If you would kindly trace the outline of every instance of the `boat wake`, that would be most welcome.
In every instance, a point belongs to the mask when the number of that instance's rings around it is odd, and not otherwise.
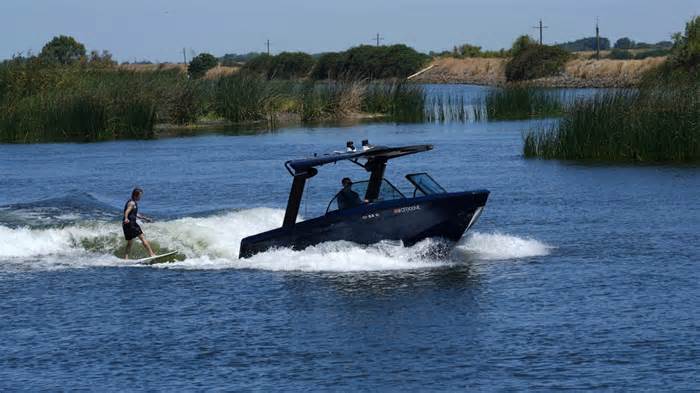
[[[553,247],[534,239],[518,237],[497,232],[491,233],[481,233],[476,231],[474,232],[469,232],[466,237],[457,247],[457,248],[467,252],[483,260],[498,260],[517,259],[541,256],[545,256],[549,254]]]
[[[550,247],[536,240],[496,233],[471,232],[457,246],[458,252],[446,257],[433,252],[444,244],[438,240],[428,239],[410,247],[403,247],[400,242],[383,242],[369,246],[363,246],[344,241],[324,243],[299,251],[288,249],[278,249],[255,255],[247,259],[238,259],[240,240],[247,236],[278,227],[285,212],[279,209],[255,208],[204,217],[189,217],[141,225],[157,251],[178,250],[182,253],[180,260],[170,264],[153,265],[158,268],[197,269],[258,269],[276,271],[332,271],[336,272],[422,269],[448,266],[460,263],[460,257],[454,254],[466,254],[473,258],[486,260],[513,259],[548,255]],[[0,271],[10,272],[112,266],[127,266],[131,263],[120,259],[124,243],[118,220],[92,219],[67,223],[57,227],[37,226],[0,225]],[[141,246],[135,243],[134,250],[143,254]],[[137,253],[134,258],[145,256]]]

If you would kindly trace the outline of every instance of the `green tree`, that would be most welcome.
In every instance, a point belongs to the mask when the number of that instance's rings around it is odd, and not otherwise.
[[[273,60],[273,56],[264,53],[254,57],[245,62],[244,66],[242,68],[243,71],[248,71],[255,74],[263,75],[267,76],[268,70],[270,70],[272,66]]]
[[[343,53],[333,52],[323,53],[318,59],[312,71],[311,76],[315,79],[319,80],[328,79],[337,79],[342,76],[338,74],[342,70],[345,59]]]
[[[521,35],[514,41],[511,50],[511,55],[516,56],[526,49],[531,47],[537,45],[536,41],[532,39],[529,35]]]
[[[196,79],[204,76],[208,70],[217,66],[218,62],[217,58],[212,55],[208,53],[202,53],[197,56],[193,58],[190,62],[188,66],[188,72],[191,77]]]
[[[600,50],[606,50],[610,48],[610,42],[608,38],[604,37],[587,37],[576,40],[556,45],[565,50],[570,52],[587,51],[596,50],[599,43],[600,47]]]
[[[676,33],[673,37],[674,43],[671,52],[671,67],[681,67],[692,71],[696,71],[700,70],[700,16],[692,18],[686,25],[685,33]]]
[[[376,47],[378,46],[363,45],[351,48],[344,53],[345,58],[342,69],[340,73],[349,77],[381,79],[388,78],[401,78],[406,77],[419,70],[429,58],[427,55],[417,52],[414,49],[402,44]]]
[[[475,57],[479,57],[481,54],[481,47],[473,45],[467,43],[459,46],[454,46],[453,52],[456,57],[468,57],[466,58]]]
[[[624,37],[619,39],[615,42],[614,47],[615,49],[619,49],[626,50],[635,48],[635,44],[636,45],[634,41],[627,37]]]
[[[39,56],[42,60],[59,63],[64,65],[71,64],[76,62],[85,56],[86,52],[85,46],[81,43],[77,41],[72,37],[61,35],[55,37],[44,46]]]
[[[273,57],[271,66],[267,73],[268,79],[276,78],[283,79],[301,78],[307,76],[315,64],[314,58],[309,54],[301,52],[283,52]]]
[[[532,44],[517,52],[506,65],[505,73],[508,81],[520,81],[534,79],[556,75],[561,72],[566,62],[570,57],[570,53],[559,47],[535,44]]]

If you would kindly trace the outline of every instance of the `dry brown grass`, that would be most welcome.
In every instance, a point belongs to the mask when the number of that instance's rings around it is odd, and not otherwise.
[[[632,86],[638,83],[644,72],[656,67],[665,61],[666,57],[657,57],[638,60],[614,60],[608,59],[596,60],[578,57],[566,63],[563,73],[558,76],[539,79],[532,83],[539,85],[555,87],[599,87]],[[488,85],[499,85],[505,83],[505,66],[508,60],[504,58],[468,58],[464,59],[448,58],[437,58],[431,63],[434,67],[411,80],[421,83],[466,83]]]
[[[578,51],[576,52],[572,52],[576,58],[585,59],[595,59],[596,51]],[[651,49],[625,49],[629,52],[634,55],[646,52]],[[610,55],[612,50],[600,50],[600,58],[605,58]]]
[[[662,64],[666,59],[662,57],[656,57],[639,60],[612,60],[608,59],[598,60],[593,60],[575,59],[568,62],[565,66],[565,73],[570,77],[582,79],[623,79],[637,82],[643,73]]]
[[[430,64],[435,66],[426,72],[412,79],[413,81],[422,82],[457,83],[496,84],[505,82],[505,66],[507,59],[499,58],[468,58],[464,59],[448,58],[437,58]]]
[[[217,65],[217,66],[207,71],[204,78],[207,79],[217,79],[221,77],[230,75],[235,73],[239,71],[241,67],[234,67]]]
[[[164,70],[177,69],[184,74],[187,70],[187,65],[180,63],[158,63],[156,64],[125,64],[119,65],[120,69],[142,72],[151,72],[159,70]],[[207,71],[204,78],[207,79],[217,79],[224,76],[230,75],[239,71],[240,67],[232,67],[219,65]]]
[[[150,72],[159,70],[163,70],[178,69],[182,72],[186,72],[186,65],[179,63],[157,63],[153,64],[123,64],[119,66],[122,69],[134,71],[145,72]]]

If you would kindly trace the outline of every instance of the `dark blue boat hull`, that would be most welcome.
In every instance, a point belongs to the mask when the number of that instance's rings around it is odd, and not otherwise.
[[[486,189],[456,193],[445,193],[413,198],[406,198],[365,204],[354,208],[330,212],[322,216],[297,223],[292,226],[279,228],[244,238],[240,246],[240,257],[245,258],[272,248],[292,248],[298,250],[323,242],[344,240],[360,244],[372,244],[384,240],[401,240],[405,246],[410,246],[426,238],[441,238],[457,242],[476,220],[487,200],[489,193]]]

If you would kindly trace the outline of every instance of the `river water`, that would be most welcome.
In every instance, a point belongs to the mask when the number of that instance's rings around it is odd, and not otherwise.
[[[700,168],[690,166],[637,166],[532,160],[522,158],[522,136],[536,121],[423,124],[374,123],[342,127],[293,127],[255,134],[215,133],[182,138],[88,144],[0,145],[0,387],[4,390],[344,390],[553,390],[568,389],[696,391],[700,388],[700,270]],[[242,237],[280,226],[290,183],[283,161],[344,148],[346,140],[364,140],[380,145],[434,143],[434,151],[390,161],[386,176],[402,190],[410,190],[402,175],[426,170],[449,191],[486,188],[492,192],[480,220],[447,257],[437,258],[428,253],[434,239],[407,248],[392,242],[363,247],[345,242],[322,244],[304,251],[276,250],[239,261],[238,248]],[[141,226],[159,250],[180,250],[181,262],[145,267],[119,259],[124,245],[118,215],[136,184],[146,190],[139,209],[157,220]],[[300,212],[305,218],[322,214],[346,174],[359,181],[367,175],[348,163],[325,166],[311,181]],[[449,87],[478,95],[479,87]]]

